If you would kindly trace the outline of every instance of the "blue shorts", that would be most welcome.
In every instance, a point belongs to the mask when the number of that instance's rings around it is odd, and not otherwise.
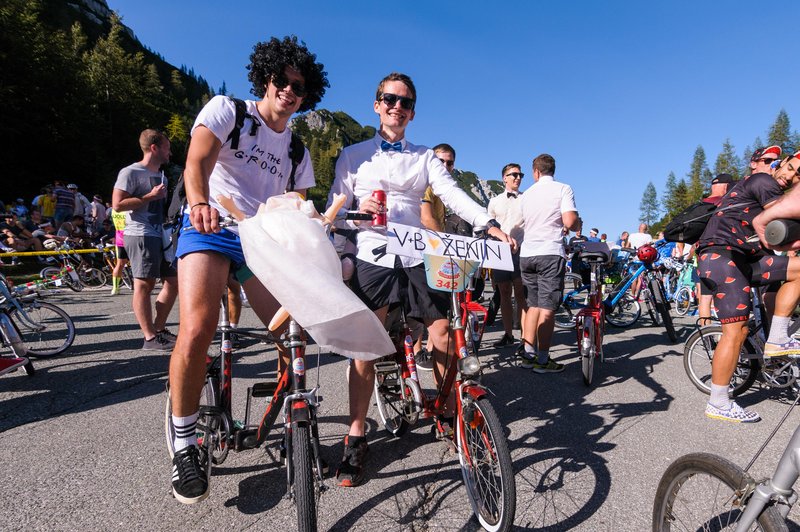
[[[239,235],[223,228],[219,233],[202,234],[192,227],[188,215],[183,215],[180,235],[178,239],[176,254],[177,258],[182,258],[191,253],[202,251],[213,251],[221,254],[230,260],[232,264],[232,270],[236,271],[245,266],[245,259]]]

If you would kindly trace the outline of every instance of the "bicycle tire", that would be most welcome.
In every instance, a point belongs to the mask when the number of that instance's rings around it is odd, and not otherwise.
[[[515,481],[511,457],[501,422],[486,396],[475,400],[464,398],[465,409],[460,412],[462,417],[457,424],[457,446],[462,475],[473,512],[481,525],[490,532],[505,531],[510,529],[514,521],[516,497]]]
[[[35,368],[32,362],[29,360],[27,363],[22,366],[22,369],[26,376],[31,377],[35,376]]]
[[[126,264],[122,272],[122,283],[128,288],[132,290],[134,286],[134,282],[130,266]]]
[[[647,288],[643,288],[640,292],[640,299],[644,301],[645,309],[650,319],[653,326],[657,326],[660,325],[660,316],[656,310],[655,301],[651,292],[649,286]]]
[[[684,286],[679,288],[673,299],[674,299],[675,303],[675,311],[678,316],[685,316],[688,312],[691,305],[691,290],[688,286]]]
[[[632,326],[638,320],[641,315],[641,304],[629,293],[625,293],[613,308],[610,309],[606,308],[605,318],[608,323],[616,327],[625,328]]]
[[[580,275],[572,273],[566,273],[560,303],[555,313],[555,326],[561,329],[573,329],[576,323],[576,319],[575,315],[579,309],[585,307],[588,297],[589,287],[584,285]]]
[[[81,281],[86,287],[93,288],[97,288],[105,286],[107,282],[106,274],[100,270],[95,268],[87,268],[80,271],[79,276]]]
[[[315,478],[312,467],[313,457],[310,442],[310,433],[309,426],[304,423],[292,422],[291,427],[292,462],[293,480],[293,492],[297,516],[297,528],[299,532],[317,532],[317,520],[316,499]]]
[[[595,341],[594,322],[591,317],[585,317],[579,320],[578,333],[579,349],[581,360],[581,366],[584,384],[587,386],[591,386],[593,379],[595,360]]]
[[[670,307],[667,301],[663,286],[656,277],[650,280],[651,288],[651,293],[655,303],[657,314],[660,314],[661,322],[665,328],[670,341],[674,343],[678,341],[678,338],[670,312]]]
[[[403,379],[407,399],[402,398],[399,391],[385,388],[375,379],[374,391],[379,414],[385,429],[395,437],[399,437],[406,433],[409,427],[417,422],[423,401],[422,392],[418,382],[410,378]]]
[[[668,295],[674,300],[676,294],[679,289],[679,283],[680,275],[677,270],[671,270],[669,274],[665,278],[664,283],[665,289]]]
[[[26,323],[25,319],[18,317],[19,311],[15,306],[9,311],[9,315],[27,350],[27,355],[39,358],[54,356],[62,353],[68,349],[74,341],[76,332],[74,323],[70,316],[62,309],[53,304],[37,300],[33,300],[23,304],[23,309],[33,323],[42,326],[43,330],[36,330]]]
[[[710,394],[711,370],[711,364],[716,346],[722,334],[722,326],[715,325],[713,326],[706,326],[695,332],[687,339],[684,349],[684,368],[690,380],[697,389],[706,394]],[[752,386],[759,373],[760,364],[757,358],[744,358],[740,356],[729,387],[731,397],[739,396]],[[743,345],[743,352],[747,355],[755,355],[756,351],[748,338]]]
[[[674,526],[676,530],[735,530],[742,512],[739,502],[739,494],[755,481],[737,465],[722,457],[706,453],[692,453],[679,458],[669,466],[661,478],[655,496],[653,510],[653,532],[671,532]],[[774,504],[768,504],[757,519],[759,529],[768,532],[785,531],[789,529]],[[696,519],[704,519],[699,524]]]
[[[228,438],[231,433],[228,417],[223,413],[217,415],[202,413],[204,407],[216,408],[220,407],[218,382],[216,386],[211,378],[207,377],[201,394],[200,405],[200,413],[197,422],[198,445],[205,460],[210,455],[212,463],[216,465],[223,463],[227,457],[229,452]],[[174,443],[175,431],[172,423],[171,392],[167,386],[167,399],[165,409],[165,433],[170,459],[175,455]],[[213,432],[213,438],[205,437]]]

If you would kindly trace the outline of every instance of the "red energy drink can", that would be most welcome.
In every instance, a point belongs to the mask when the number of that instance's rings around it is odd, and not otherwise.
[[[386,211],[386,193],[382,190],[374,190],[371,197],[380,205],[379,212],[373,214],[373,219],[372,226],[376,228],[385,228],[387,220]]]

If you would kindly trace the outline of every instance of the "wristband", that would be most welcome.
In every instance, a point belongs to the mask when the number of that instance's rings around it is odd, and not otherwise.
[[[191,206],[190,211],[192,211],[195,207],[200,206],[210,206],[209,203],[205,202],[199,202]]]

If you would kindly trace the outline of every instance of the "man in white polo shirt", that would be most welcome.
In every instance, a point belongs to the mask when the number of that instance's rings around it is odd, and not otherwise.
[[[521,207],[524,224],[524,237],[520,253],[520,263],[523,282],[528,291],[527,299],[528,305],[523,329],[524,347],[523,367],[531,368],[538,373],[563,372],[563,366],[550,359],[549,354],[554,327],[554,314],[560,302],[566,267],[566,257],[562,237],[564,228],[574,232],[581,228],[581,220],[576,209],[573,191],[568,185],[556,182],[554,176],[556,166],[554,158],[548,154],[541,154],[533,160],[533,175],[535,182],[521,197]]]

